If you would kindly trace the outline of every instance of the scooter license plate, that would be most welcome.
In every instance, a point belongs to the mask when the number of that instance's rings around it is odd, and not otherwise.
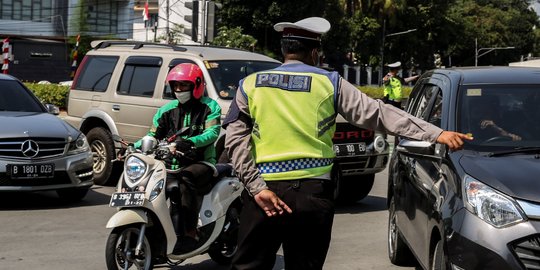
[[[144,204],[145,198],[145,193],[143,192],[121,192],[117,193],[113,193],[111,197],[110,203],[110,207],[116,207],[137,206],[141,206]]]

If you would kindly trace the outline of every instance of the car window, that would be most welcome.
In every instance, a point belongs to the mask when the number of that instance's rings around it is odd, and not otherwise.
[[[540,91],[538,86],[522,85],[481,85],[477,86],[468,86],[460,88],[458,106],[458,123],[459,131],[465,133],[471,133],[475,139],[467,144],[473,148],[481,150],[484,147],[501,147],[532,146],[540,146],[540,128],[537,124],[540,116]]]
[[[443,99],[442,91],[438,90],[433,104],[433,108],[432,108],[427,121],[436,126],[441,127],[441,120],[442,116],[441,113],[442,113]]]
[[[190,63],[195,64],[195,62],[191,60],[186,59],[182,59],[176,58],[178,59],[173,59],[169,64],[167,75],[172,68],[179,64],[186,63]],[[165,99],[175,99],[175,96],[174,96],[169,84],[167,83],[166,82],[164,86],[163,97]],[[206,90],[205,92],[204,90],[204,95],[207,96]]]
[[[76,80],[74,88],[78,90],[94,91],[99,92],[105,92],[108,86],[114,69],[118,61],[119,57],[117,56],[98,56],[88,55],[83,62],[82,68],[78,77]]]
[[[429,104],[434,94],[438,89],[438,87],[433,85],[425,85],[422,90],[418,97],[416,98],[412,114],[417,117],[423,119],[427,119],[428,113]]]
[[[209,61],[205,62],[219,97],[222,99],[230,100],[234,98],[237,90],[239,81],[248,75],[255,72],[272,69],[280,66],[280,63],[272,62],[237,60],[228,60],[224,61]]]
[[[117,92],[122,95],[138,96],[147,97],[152,97],[153,95],[162,61],[160,57],[133,56],[128,58],[125,63],[125,66],[120,79]]]
[[[11,80],[0,80],[0,111],[12,111],[35,112],[44,112],[43,108],[39,102],[33,95],[33,94],[19,83],[19,82]]]

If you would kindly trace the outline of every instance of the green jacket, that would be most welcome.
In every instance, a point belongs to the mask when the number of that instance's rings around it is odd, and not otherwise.
[[[153,118],[153,123],[148,135],[152,136],[159,140],[173,136],[178,131],[185,127],[191,128],[183,138],[192,142],[197,149],[197,156],[201,157],[201,161],[205,161],[215,165],[216,161],[216,154],[214,144],[218,138],[220,132],[221,108],[215,100],[207,97],[203,97],[199,100],[192,100],[185,104],[180,104],[178,100],[174,100],[159,108]],[[135,142],[135,147],[140,147],[141,141]]]

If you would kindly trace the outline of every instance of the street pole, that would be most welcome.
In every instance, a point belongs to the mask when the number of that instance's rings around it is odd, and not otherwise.
[[[167,0],[166,3],[166,43],[169,44],[170,44],[170,34],[169,23],[169,19],[170,7],[169,0]]]
[[[388,34],[386,36],[385,31],[385,20],[383,20],[383,32],[381,50],[381,59],[379,77],[379,86],[383,85],[382,84],[382,76],[384,64],[384,51],[385,37],[387,37],[401,35],[417,31],[417,29],[410,29],[405,31]]]
[[[385,38],[386,36],[385,31],[386,25],[386,21],[387,20],[383,19],[382,39],[382,42],[380,50],[381,59],[380,62],[380,70],[378,76],[378,85],[381,86],[382,84],[382,75],[384,68],[384,52]]]
[[[207,2],[206,0],[202,0],[202,12],[201,35],[201,45],[204,45],[206,42],[206,20],[207,16],[206,11],[206,6]]]
[[[475,67],[478,66],[478,58],[491,52],[495,50],[514,49],[516,48],[512,46],[510,47],[497,47],[479,48],[478,50],[477,45],[477,40],[475,37]],[[481,52],[482,50],[486,50],[486,51],[480,54],[480,50]]]

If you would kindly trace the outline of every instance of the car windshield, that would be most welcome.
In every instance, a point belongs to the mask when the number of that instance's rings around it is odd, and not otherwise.
[[[17,81],[11,80],[0,80],[0,111],[12,111],[35,112],[44,112],[44,110],[40,103],[34,98],[34,96]]]
[[[496,151],[527,147],[540,147],[540,127],[537,123],[540,118],[540,88],[536,85],[480,85],[476,86],[467,86],[460,89],[457,124],[460,132],[473,134],[474,140],[466,143],[465,148],[480,151]]]
[[[281,63],[274,62],[252,61],[230,60],[224,61],[210,61],[206,63],[213,82],[220,98],[230,100],[234,98],[240,80],[250,74],[255,72],[272,69],[278,67]]]

